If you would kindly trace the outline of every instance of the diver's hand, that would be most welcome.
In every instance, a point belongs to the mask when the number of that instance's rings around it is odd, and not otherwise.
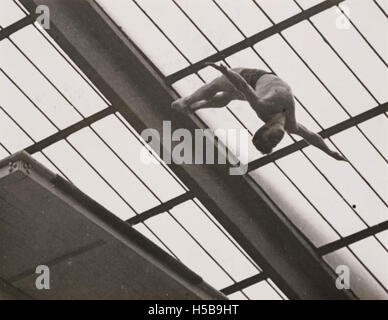
[[[335,151],[332,151],[330,155],[332,157],[337,160],[342,161],[348,161],[344,156],[339,153]]]

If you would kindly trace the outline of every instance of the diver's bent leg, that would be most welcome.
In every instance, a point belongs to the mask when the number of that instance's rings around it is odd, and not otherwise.
[[[224,76],[222,76],[215,79],[209,83],[204,85],[198,89],[192,94],[186,97],[181,98],[177,100],[172,103],[172,108],[178,111],[190,111],[192,105],[195,104],[196,106],[194,110],[201,108],[208,103],[211,108],[211,100],[220,92],[228,92],[232,93],[236,91],[234,87],[230,83]]]
[[[199,110],[199,109],[210,108],[220,108],[226,106],[229,102],[235,98],[233,94],[229,92],[218,92],[217,94],[213,96],[214,97],[209,100],[204,100],[198,101],[189,107],[189,111],[193,112]]]

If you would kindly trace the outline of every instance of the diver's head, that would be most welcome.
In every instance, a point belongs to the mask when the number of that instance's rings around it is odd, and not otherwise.
[[[280,113],[275,115],[272,119],[263,125],[262,127],[258,129],[253,138],[252,141],[254,145],[261,153],[266,154],[271,153],[273,148],[281,141],[284,136],[285,132],[284,125],[285,127],[285,117],[284,113]]]

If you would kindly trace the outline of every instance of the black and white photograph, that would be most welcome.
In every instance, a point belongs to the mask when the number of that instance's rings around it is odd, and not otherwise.
[[[308,300],[388,300],[388,0],[0,0],[0,300],[125,301],[141,309],[137,319],[222,319],[243,317],[243,310],[261,301]]]

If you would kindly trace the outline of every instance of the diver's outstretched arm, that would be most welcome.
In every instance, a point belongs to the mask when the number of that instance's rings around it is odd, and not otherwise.
[[[343,161],[347,161],[347,160],[344,156],[337,152],[330,149],[321,136],[311,131],[302,125],[298,123],[295,129],[290,132],[296,134],[300,136],[310,144],[320,149],[326,153],[330,156],[337,160]]]
[[[253,89],[241,75],[234,71],[228,68],[222,64],[218,65],[214,63],[208,62],[210,63],[205,63],[205,65],[210,66],[216,69],[222,73],[233,85],[233,86],[243,94],[248,102],[255,105],[258,101],[258,97]]]

